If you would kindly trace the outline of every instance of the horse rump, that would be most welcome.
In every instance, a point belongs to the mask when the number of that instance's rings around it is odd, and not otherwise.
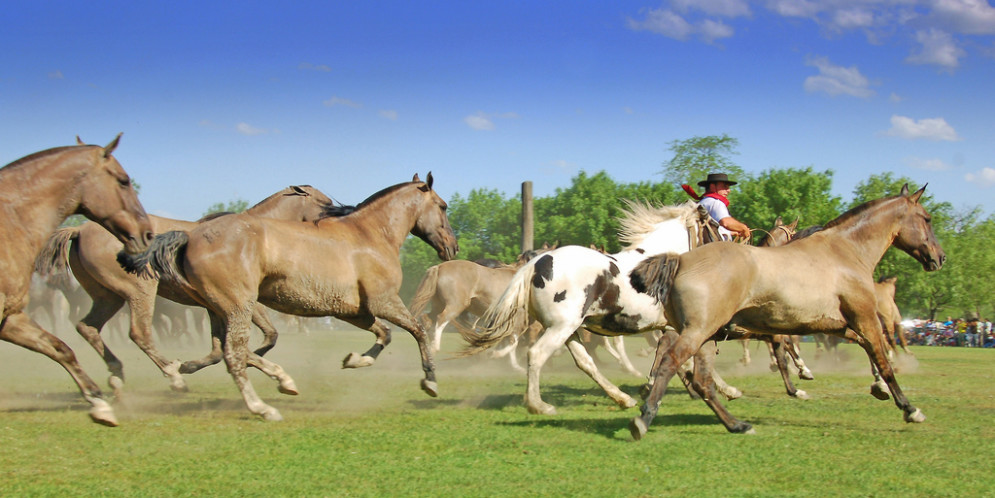
[[[630,273],[630,284],[638,292],[652,296],[661,304],[665,304],[669,295],[673,281],[679,267],[679,254],[673,253],[666,253],[647,258],[636,265]]]

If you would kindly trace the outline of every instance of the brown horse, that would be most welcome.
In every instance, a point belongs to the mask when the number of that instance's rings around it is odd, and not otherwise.
[[[761,249],[726,243],[711,244],[682,255],[660,255],[641,262],[629,275],[634,289],[653,295],[676,330],[665,333],[659,344],[654,372],[656,379],[640,415],[630,423],[630,433],[637,440],[646,434],[670,379],[681,364],[694,354],[696,362],[692,385],[730,432],[753,432],[751,425],[734,418],[718,400],[708,374],[714,364],[710,338],[735,325],[757,333],[810,334],[822,332],[855,339],[875,362],[906,422],[923,422],[926,417],[906,399],[896,381],[893,368],[887,358],[874,293],[873,270],[889,246],[897,247],[919,261],[927,272],[940,269],[946,257],[933,232],[929,214],[919,202],[925,187],[910,195],[906,185],[900,195],[867,202],[839,216],[814,235],[777,248]]]
[[[459,249],[446,215],[446,204],[432,189],[431,173],[425,183],[417,179],[385,189],[365,200],[350,214],[325,218],[313,223],[290,222],[235,214],[206,222],[187,232],[171,232],[159,236],[142,257],[124,262],[132,272],[151,264],[153,270],[182,282],[187,292],[205,306],[222,327],[212,329],[223,345],[225,362],[250,412],[269,420],[281,420],[279,412],[259,399],[245,373],[246,365],[254,366],[280,381],[281,392],[297,393],[292,381],[279,366],[247,350],[248,327],[254,305],[261,303],[280,312],[303,316],[334,316],[373,332],[378,340],[363,356],[353,352],[343,361],[343,367],[352,368],[371,365],[390,340],[390,331],[378,318],[388,320],[407,330],[418,343],[425,377],[420,385],[430,396],[437,396],[434,365],[425,333],[398,296],[402,278],[399,250],[409,232],[433,246],[442,260],[452,259]]]
[[[111,426],[117,425],[113,410],[103,398],[99,388],[81,368],[73,352],[64,342],[38,326],[24,311],[26,304],[34,262],[49,234],[71,214],[81,214],[97,222],[124,244],[124,250],[131,254],[145,250],[153,236],[152,227],[127,174],[112,154],[119,142],[120,134],[106,147],[86,145],[53,148],[30,155],[9,164],[0,169],[0,204],[6,213],[0,219],[0,306],[2,317],[0,324],[0,338],[48,356],[66,369],[76,382],[83,396],[91,405],[89,415],[96,422]]]
[[[103,340],[100,333],[106,323],[127,303],[130,310],[130,338],[155,364],[169,380],[172,390],[187,391],[187,385],[181,374],[192,370],[182,368],[179,361],[169,361],[159,351],[151,334],[156,295],[184,305],[197,306],[197,302],[189,297],[176,282],[170,279],[146,279],[126,272],[116,260],[116,255],[121,249],[121,243],[96,223],[88,222],[76,227],[64,227],[51,235],[36,264],[36,270],[43,275],[65,273],[67,260],[74,275],[93,300],[90,310],[76,326],[76,330],[94,347],[104,360],[111,374],[108,382],[117,396],[121,395],[124,379],[123,365]],[[285,220],[314,221],[329,210],[338,209],[329,197],[310,185],[285,187],[244,212],[251,215]],[[262,355],[275,344],[277,333],[261,304],[253,309],[253,322],[264,332],[264,343],[255,353]],[[159,233],[175,230],[192,230],[199,223],[154,216],[149,216],[154,232]],[[216,355],[220,357],[219,345]]]

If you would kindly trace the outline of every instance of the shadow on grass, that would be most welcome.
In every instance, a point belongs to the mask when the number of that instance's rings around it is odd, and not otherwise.
[[[620,430],[625,434],[622,440],[631,440],[628,434],[628,419],[623,419],[608,417],[603,418],[567,419],[549,418],[545,416],[535,416],[535,419],[512,422],[500,422],[495,425],[511,427],[546,428],[556,428],[576,432],[599,435],[612,440],[620,440]],[[695,414],[689,415],[668,415],[656,417],[653,424],[654,428],[713,425],[717,423],[716,419],[712,416]],[[639,412],[633,412],[633,417],[637,416]]]

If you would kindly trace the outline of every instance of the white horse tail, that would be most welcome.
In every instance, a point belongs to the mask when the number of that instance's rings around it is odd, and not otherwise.
[[[409,306],[411,315],[417,317],[423,313],[428,303],[435,293],[437,288],[439,265],[435,265],[428,268],[415,293]],[[436,309],[436,314],[440,311]]]
[[[666,253],[647,258],[639,262],[631,272],[629,276],[631,285],[636,291],[653,296],[661,305],[666,303],[676,274],[679,268],[679,254],[673,253]]]
[[[534,263],[530,262],[517,271],[501,297],[494,303],[488,309],[477,323],[481,326],[470,329],[458,328],[464,339],[469,343],[469,347],[462,351],[458,356],[469,356],[480,352],[493,346],[506,338],[520,334],[525,330],[528,324],[528,310],[532,287],[532,280],[535,273]]]

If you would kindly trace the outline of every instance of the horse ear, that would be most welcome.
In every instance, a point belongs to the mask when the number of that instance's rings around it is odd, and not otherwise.
[[[914,203],[918,203],[920,198],[924,192],[926,185],[924,185],[924,186],[911,195],[910,198]]]
[[[431,171],[427,173],[426,183],[429,189],[431,189],[434,181]]]
[[[905,183],[902,188],[900,194],[900,195],[904,197],[909,195],[909,190],[908,185],[909,184]]]
[[[112,141],[111,143],[104,147],[104,158],[110,157],[111,153],[115,150],[119,143],[120,138],[123,134],[123,132],[117,135]]]
[[[300,186],[294,185],[293,185],[289,187],[293,192],[294,195],[309,196],[310,194]]]
[[[419,175],[416,173],[415,173],[412,180],[413,182],[417,182],[420,181]]]
[[[796,229],[797,225],[799,222],[800,218],[796,218],[796,220],[787,226],[789,228],[793,230]]]
[[[782,219],[781,216],[777,216],[774,222],[774,227],[777,227],[785,225],[784,224]]]
[[[75,136],[77,145],[86,145],[81,139],[78,134]]]

